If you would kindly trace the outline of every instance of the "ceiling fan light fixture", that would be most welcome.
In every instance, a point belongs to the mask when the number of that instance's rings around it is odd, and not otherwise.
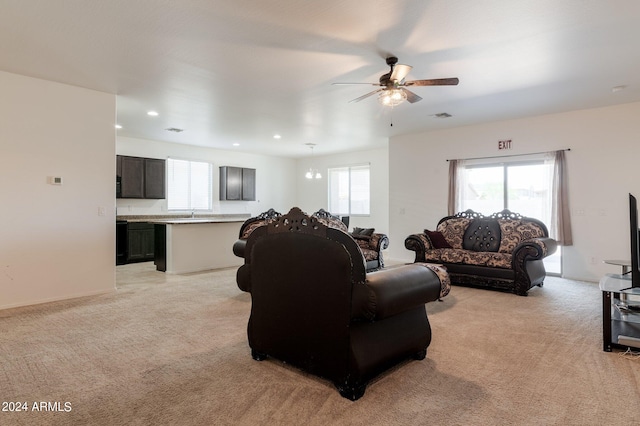
[[[394,107],[398,105],[407,99],[407,95],[404,90],[400,89],[388,89],[381,92],[378,97],[379,102],[384,106],[389,106]]]

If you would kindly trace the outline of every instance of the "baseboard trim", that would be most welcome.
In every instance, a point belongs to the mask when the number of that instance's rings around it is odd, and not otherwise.
[[[59,297],[55,297],[26,302],[27,303],[20,303],[5,305],[0,305],[0,311],[10,309],[31,306],[74,299],[93,296],[108,294],[116,292],[115,284],[112,289],[108,290],[104,290],[82,293],[75,294]]]

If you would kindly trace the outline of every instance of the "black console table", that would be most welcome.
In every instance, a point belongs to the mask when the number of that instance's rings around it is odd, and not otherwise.
[[[610,351],[614,348],[623,349],[631,348],[640,349],[640,288],[630,288],[631,282],[629,275],[608,274],[600,280],[599,286],[602,293],[603,323],[603,351]]]

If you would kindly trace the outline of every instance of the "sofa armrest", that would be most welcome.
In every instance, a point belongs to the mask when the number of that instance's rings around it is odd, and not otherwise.
[[[378,233],[374,233],[370,241],[370,245],[371,249],[377,251],[375,252],[379,252],[387,248],[388,248],[389,242],[388,236],[386,234]]]
[[[440,283],[434,272],[421,265],[412,264],[374,272],[368,274],[365,285],[369,292],[368,308],[369,318],[377,320],[390,317],[431,301],[438,300],[440,293]]]
[[[238,268],[236,275],[236,282],[239,289],[245,292],[251,292],[251,264],[245,264]]]
[[[234,243],[233,248],[233,252],[236,256],[241,258],[245,258],[245,249],[247,241],[246,239],[239,239]]]
[[[535,238],[524,241],[517,245],[513,252],[513,260],[520,258],[524,260],[540,260],[554,253],[557,248],[557,241],[551,238],[546,238]]]
[[[427,250],[433,249],[430,241],[423,232],[422,234],[413,234],[408,236],[405,240],[405,248],[406,248],[415,252],[415,262],[425,262],[425,254]]]

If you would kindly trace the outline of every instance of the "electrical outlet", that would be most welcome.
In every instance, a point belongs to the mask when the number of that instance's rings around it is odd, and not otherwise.
[[[98,216],[105,216],[106,211],[105,207],[98,207]]]
[[[63,183],[63,178],[59,176],[48,176],[47,179],[48,183],[52,185],[62,185]]]

